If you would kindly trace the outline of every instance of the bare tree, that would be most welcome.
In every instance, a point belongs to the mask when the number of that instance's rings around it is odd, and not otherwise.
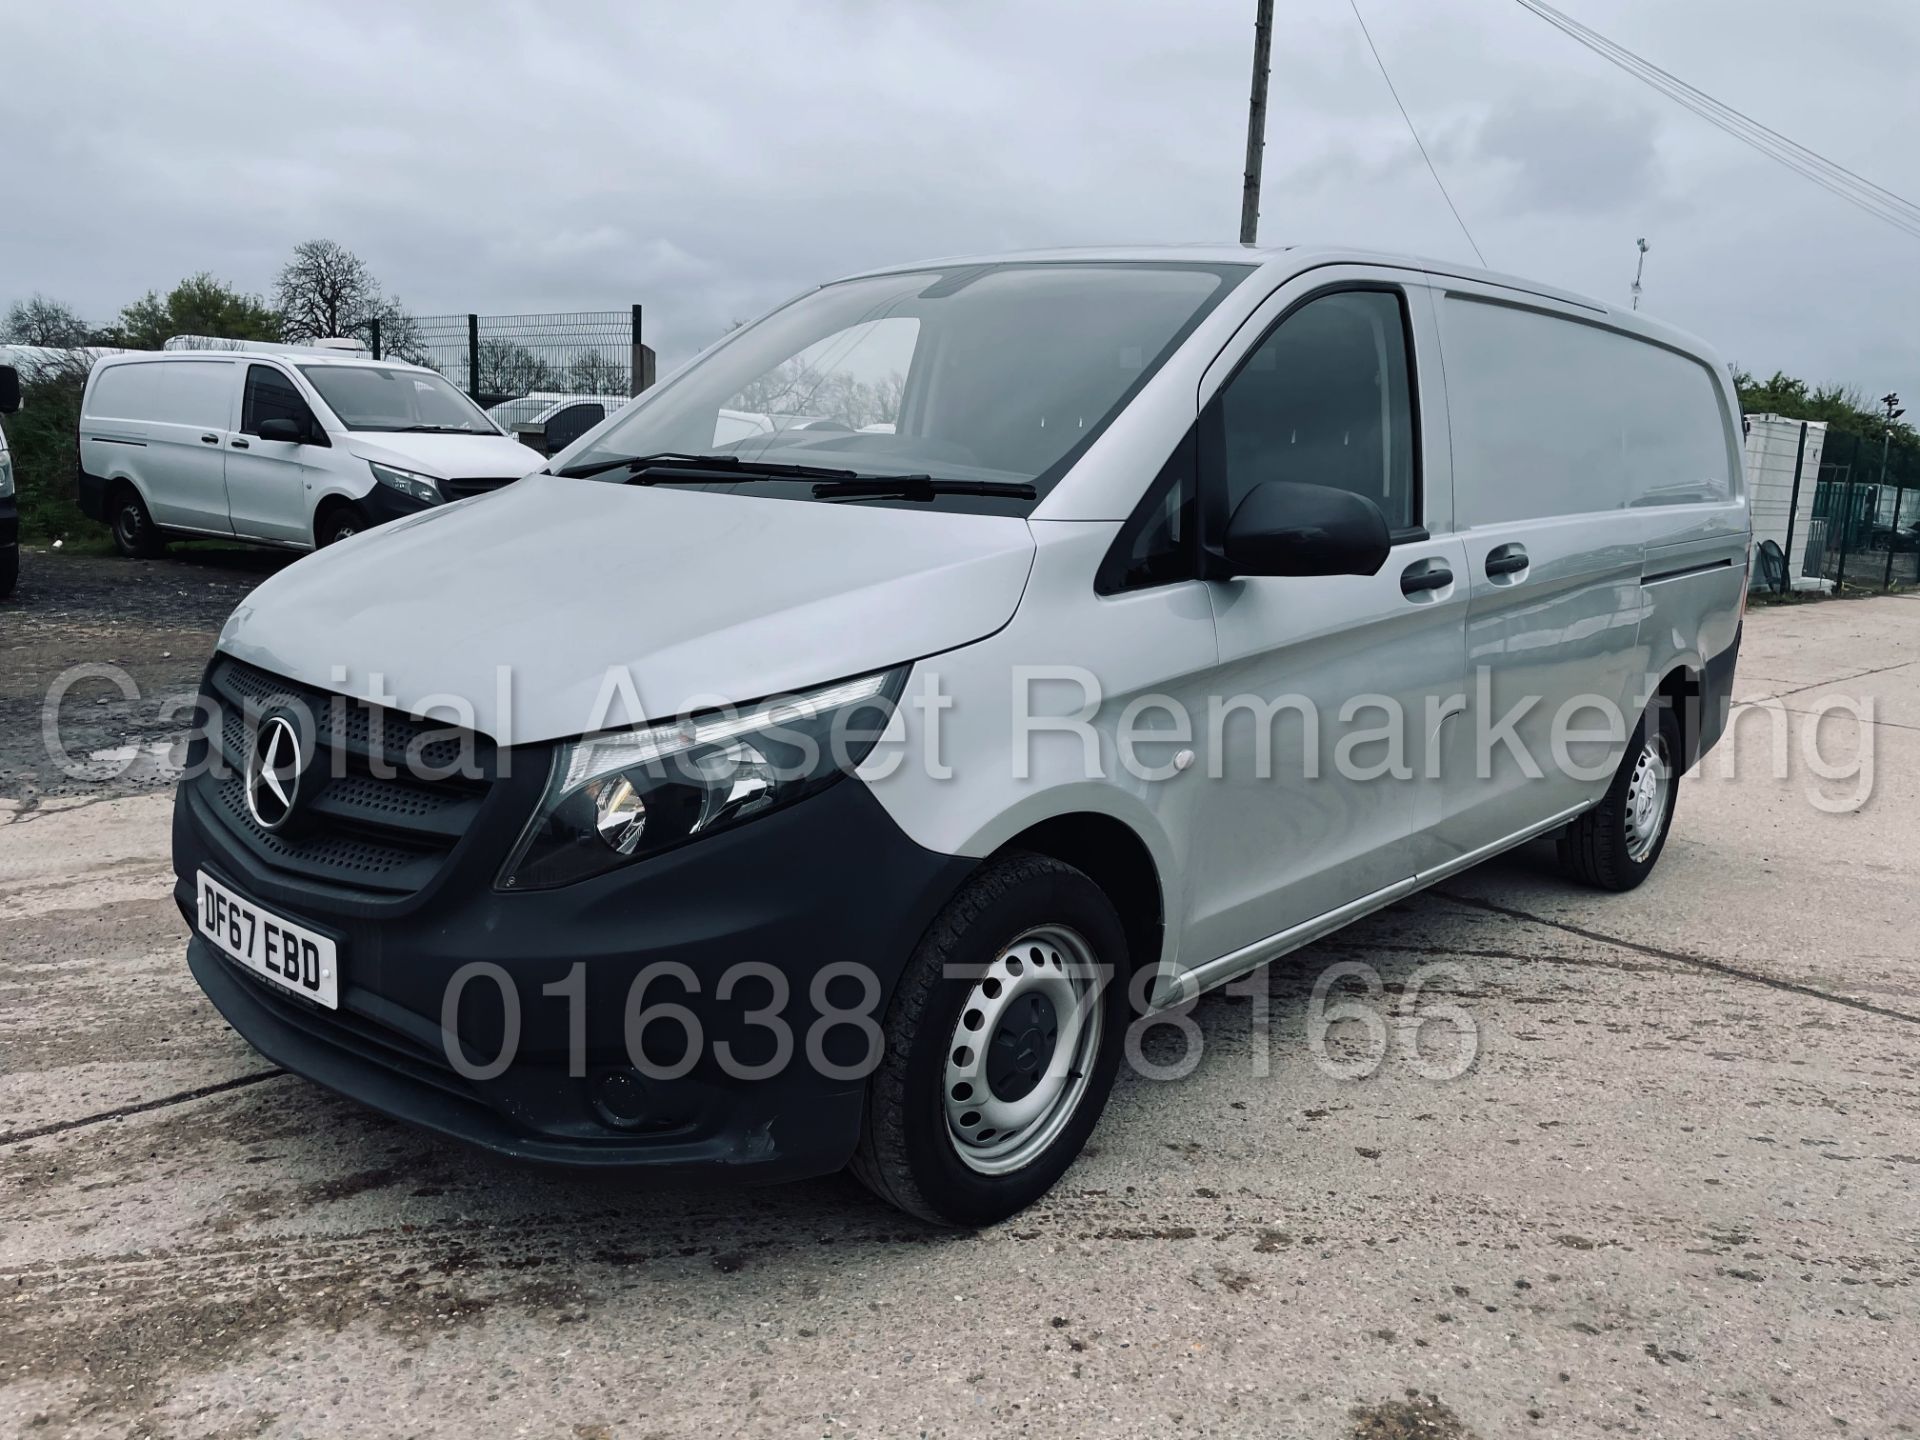
[[[70,348],[84,346],[92,339],[91,329],[72,309],[63,303],[37,293],[26,300],[13,302],[0,325],[0,339],[8,343],[54,348]]]
[[[354,337],[370,343],[375,322],[379,323],[382,354],[395,358],[418,359],[423,352],[418,331],[396,298],[386,294],[364,262],[347,248],[326,238],[301,243],[275,281],[275,299],[285,340],[297,344],[328,337]]]
[[[525,347],[506,339],[494,338],[481,341],[478,353],[478,382],[481,395],[500,396],[523,396],[535,391],[556,389],[559,383],[549,365]]]
[[[568,368],[566,380],[567,387],[577,393],[599,395],[628,395],[631,370],[627,364],[602,351],[592,350],[583,355]]]

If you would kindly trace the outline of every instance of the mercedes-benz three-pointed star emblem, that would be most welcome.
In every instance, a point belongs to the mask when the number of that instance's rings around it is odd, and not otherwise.
[[[284,824],[293,810],[303,767],[298,735],[293,724],[285,716],[273,716],[257,729],[245,776],[245,799],[252,818],[265,829],[273,830]]]

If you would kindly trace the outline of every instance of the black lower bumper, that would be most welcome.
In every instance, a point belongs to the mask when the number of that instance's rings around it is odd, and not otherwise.
[[[196,935],[187,949],[191,971],[225,1019],[270,1060],[392,1116],[511,1157],[558,1164],[773,1181],[826,1173],[844,1166],[858,1138],[869,1034],[854,1015],[880,1020],[906,957],[972,862],[923,850],[904,837],[864,784],[848,779],[799,804],[613,874],[546,892],[500,893],[492,883],[512,834],[483,824],[452,855],[444,872],[416,896],[373,903],[268,869],[184,783],[173,823],[177,902],[191,925],[196,917],[196,874],[203,870],[256,904],[334,937],[339,948],[340,1005],[329,1011],[267,983]],[[474,961],[498,967],[514,997],[510,1007],[496,978],[451,982]],[[459,1073],[496,1062],[513,1033],[512,1008],[519,1016],[511,1063],[490,1079]],[[634,1010],[648,1018],[638,1040],[646,1074],[634,1071],[630,1019]],[[762,1079],[749,1073],[780,1058],[776,1016],[790,1040],[786,1062]],[[871,988],[850,972],[822,981],[823,967],[847,963],[874,976]],[[661,1005],[684,1005],[700,1035],[662,1010]],[[635,980],[662,961],[658,969],[635,1000]]]
[[[1741,632],[1737,630],[1733,642],[1719,654],[1706,660],[1701,675],[1698,715],[1683,728],[1689,738],[1687,764],[1689,768],[1700,761],[1721,739],[1728,725]]]
[[[106,498],[109,481],[106,477],[96,476],[82,470],[77,475],[76,498],[79,509],[89,518],[105,523],[108,519]]]

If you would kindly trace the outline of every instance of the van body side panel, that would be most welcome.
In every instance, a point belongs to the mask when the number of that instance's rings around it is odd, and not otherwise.
[[[169,356],[164,359],[105,361],[96,367],[84,395],[80,429],[82,472],[108,483],[123,478],[136,486],[157,526],[211,534],[231,534],[224,470],[240,367],[229,359]]]
[[[1104,597],[1095,593],[1091,579],[1120,527],[1110,522],[1030,522],[1036,545],[1033,569],[1019,608],[1002,630],[971,644],[917,661],[889,735],[902,743],[883,745],[858,774],[915,844],[947,854],[984,858],[1029,827],[1060,815],[1087,813],[1117,820],[1140,838],[1159,876],[1166,937],[1162,956],[1135,957],[1145,963],[1172,957],[1189,905],[1190,852],[1204,806],[1205,709],[1216,661],[1212,612],[1203,582],[1190,581]],[[1166,696],[1201,721],[1184,731],[1154,696]],[[915,700],[930,686],[953,702],[939,713]],[[1122,762],[1122,727],[1136,738],[1127,748],[1140,774]],[[1181,749],[1198,755],[1185,772],[1173,768]]]
[[[1447,752],[1458,779],[1439,835],[1441,858],[1471,853],[1550,813],[1596,800],[1610,780],[1641,709],[1674,657],[1672,645],[1649,620],[1644,577],[1647,545],[1698,521],[1701,508],[1718,517],[1690,538],[1722,537],[1721,559],[1736,555],[1744,510],[1717,377],[1702,359],[1602,323],[1605,315],[1481,284],[1453,282],[1438,300],[1447,359],[1456,497],[1466,534],[1473,589],[1468,625],[1470,715]]]

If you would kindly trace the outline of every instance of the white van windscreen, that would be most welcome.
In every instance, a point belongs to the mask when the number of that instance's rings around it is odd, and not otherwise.
[[[1443,301],[1443,334],[1457,509],[1460,524],[1472,526],[1655,505],[1729,500],[1733,460],[1719,390],[1706,366],[1674,351],[1611,330],[1527,309],[1451,295]]]
[[[663,454],[825,468],[856,479],[908,475],[936,480],[1028,487],[1041,496],[1160,363],[1247,272],[1247,266],[1131,262],[991,263],[863,278],[822,287],[740,332],[552,462],[561,474],[608,473],[624,459]],[[812,487],[795,485],[796,499],[811,495]]]
[[[103,366],[86,403],[86,418],[174,424],[211,429],[226,429],[231,419],[235,366],[227,361],[168,360]]]

